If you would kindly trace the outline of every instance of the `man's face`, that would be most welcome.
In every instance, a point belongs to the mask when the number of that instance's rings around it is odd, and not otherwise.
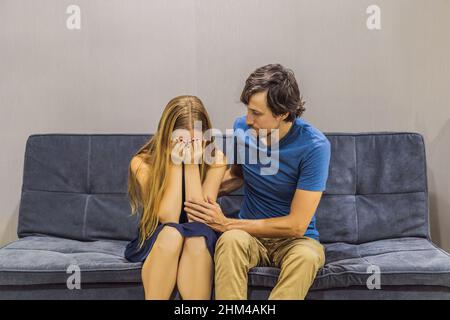
[[[267,129],[268,137],[270,134],[270,129],[279,129],[280,125],[282,121],[282,115],[278,116],[274,116],[270,110],[267,104],[267,90],[265,91],[256,93],[251,96],[248,103],[247,108],[246,124],[251,128],[255,130],[259,136],[259,129]]]

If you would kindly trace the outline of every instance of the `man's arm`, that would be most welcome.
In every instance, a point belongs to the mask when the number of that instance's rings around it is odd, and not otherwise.
[[[294,195],[291,205],[290,212],[287,216],[263,219],[233,219],[225,217],[217,204],[185,203],[187,211],[192,220],[205,223],[217,231],[224,232],[229,230],[238,229],[243,230],[256,237],[302,237],[306,231],[311,220],[318,206],[323,192],[321,191],[310,191],[297,189]]]
[[[243,230],[256,237],[302,237],[306,231],[321,199],[322,191],[309,191],[297,189],[294,195],[291,205],[290,212],[287,216],[262,219],[229,219],[226,230],[238,229]]]

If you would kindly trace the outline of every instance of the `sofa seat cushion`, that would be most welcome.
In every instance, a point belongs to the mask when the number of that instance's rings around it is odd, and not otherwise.
[[[45,236],[29,236],[12,242],[0,249],[0,285],[65,284],[74,271],[66,273],[70,265],[79,266],[81,273],[81,286],[85,283],[105,283],[140,282],[140,275],[141,263],[131,263],[126,260],[123,254],[127,241],[108,240],[94,241],[81,241]]]
[[[326,262],[324,266],[318,273],[310,290],[317,290],[333,288],[343,288],[353,286],[366,286],[368,278],[377,271],[372,266],[378,267],[380,272],[380,282],[381,286],[421,285],[450,287],[450,255],[425,238],[417,238],[410,237],[403,238],[380,240],[357,245],[344,243],[336,243],[324,244],[326,251]],[[254,267],[249,272],[249,284],[255,286],[273,287],[278,279],[279,269],[271,267]]]
[[[46,236],[29,236],[15,241],[0,249],[0,286],[47,284],[65,284],[71,273],[66,272],[70,265],[77,265],[81,271],[81,284],[86,283],[139,283],[142,263],[130,263],[122,256],[127,241],[104,240],[87,242]],[[367,279],[374,273],[370,271],[369,266],[379,266],[381,286],[433,285],[450,287],[450,255],[423,238],[399,238],[376,241],[357,245],[344,243],[324,244],[326,249],[326,264],[318,273],[311,290],[318,290],[359,286],[366,286]],[[278,278],[279,269],[274,267],[254,267],[249,272],[249,286],[273,288]]]

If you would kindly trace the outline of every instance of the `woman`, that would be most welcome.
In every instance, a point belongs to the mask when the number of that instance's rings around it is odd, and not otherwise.
[[[226,161],[222,152],[215,150],[215,162],[206,165],[205,160],[198,164],[207,145],[205,141],[194,138],[204,136],[202,132],[194,132],[194,121],[201,121],[203,131],[211,128],[210,119],[200,99],[193,96],[180,96],[171,100],[164,110],[155,135],[142,147],[138,150],[130,162],[128,182],[128,193],[133,214],[142,209],[138,236],[126,246],[125,257],[131,262],[143,262],[142,278],[146,299],[169,299],[175,286],[183,299],[210,299],[214,274],[214,248],[218,234],[205,224],[188,220],[187,216],[183,209],[185,200],[216,200],[220,185],[226,169]]]

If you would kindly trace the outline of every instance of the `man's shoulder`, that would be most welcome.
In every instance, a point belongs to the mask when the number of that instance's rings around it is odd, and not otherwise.
[[[234,122],[233,127],[234,130],[239,129],[247,130],[248,128],[248,127],[246,123],[246,117],[245,115],[243,116],[237,117]]]
[[[295,123],[300,129],[298,132],[298,136],[295,142],[297,142],[309,145],[313,148],[319,145],[329,145],[330,143],[328,139],[323,132],[307,121],[301,118],[296,118]]]

